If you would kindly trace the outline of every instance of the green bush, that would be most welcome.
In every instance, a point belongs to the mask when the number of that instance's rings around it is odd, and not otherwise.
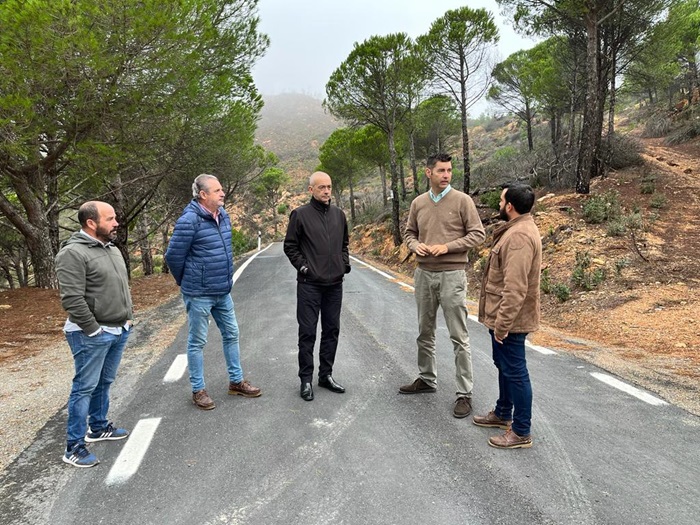
[[[610,168],[617,170],[632,166],[639,166],[645,163],[641,154],[643,148],[642,144],[637,140],[626,135],[613,134],[612,143],[612,154],[610,157]],[[607,142],[604,145],[604,158],[607,158],[607,151],[608,147]]]
[[[257,246],[257,239],[252,237],[246,236],[242,231],[232,227],[232,248],[234,257],[238,256],[247,252],[253,249]]]
[[[605,280],[605,270],[602,268],[591,268],[591,260],[589,252],[577,252],[576,255],[575,265],[572,273],[571,280],[574,285],[589,291],[595,288]]]
[[[553,284],[549,275],[549,269],[545,269],[541,271],[540,289],[543,293],[547,294],[551,293]]]
[[[629,266],[630,262],[626,257],[625,258],[617,259],[615,262],[615,267],[616,273],[619,277],[621,274],[623,269]]]
[[[651,198],[649,205],[651,208],[660,209],[665,208],[667,204],[667,199],[664,194],[654,193]]]
[[[553,286],[552,291],[556,298],[562,303],[567,301],[571,296],[571,292],[570,288],[566,285],[561,283],[555,283]]]
[[[606,235],[609,237],[617,237],[621,236],[625,234],[627,230],[626,225],[624,220],[620,219],[616,219],[607,223]]]
[[[616,191],[612,190],[603,194],[591,196],[583,206],[583,215],[586,222],[592,224],[599,224],[608,220],[618,218],[621,214],[621,208],[619,195]]]
[[[655,114],[649,117],[645,124],[644,129],[642,133],[642,137],[647,138],[656,138],[665,136],[672,130],[672,120],[664,113]]]
[[[625,217],[625,223],[627,228],[631,230],[639,230],[643,229],[644,223],[643,217],[641,211],[636,211]]]
[[[484,204],[495,210],[499,210],[500,206],[500,201],[501,191],[490,191],[479,196],[480,201]]]
[[[655,185],[653,181],[642,181],[642,182],[640,186],[640,190],[641,194],[653,194],[655,190]]]

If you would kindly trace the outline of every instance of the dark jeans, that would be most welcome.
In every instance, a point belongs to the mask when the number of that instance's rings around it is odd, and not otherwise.
[[[316,337],[319,314],[321,318],[321,338],[319,354],[319,377],[331,376],[337,347],[340,328],[340,317],[342,302],[342,283],[329,286],[322,286],[310,283],[297,283],[297,319],[299,327],[298,353],[299,369],[299,376],[302,382],[312,382],[314,367],[314,359],[313,354]]]
[[[532,399],[532,390],[526,361],[525,346],[526,333],[512,333],[508,335],[502,344],[495,341],[493,330],[489,330],[492,339],[493,361],[498,370],[499,395],[494,412],[497,417],[508,420],[512,419],[512,431],[521,436],[530,435]]]

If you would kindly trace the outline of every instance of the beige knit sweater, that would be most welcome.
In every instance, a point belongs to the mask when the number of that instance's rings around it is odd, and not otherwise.
[[[410,250],[415,253],[417,246],[421,243],[429,245],[446,244],[449,253],[436,257],[415,255],[420,269],[431,271],[441,271],[465,269],[468,260],[467,253],[470,248],[480,245],[485,240],[485,232],[476,208],[470,196],[453,188],[437,203],[433,202],[428,193],[421,194],[412,201],[404,237],[405,242]]]

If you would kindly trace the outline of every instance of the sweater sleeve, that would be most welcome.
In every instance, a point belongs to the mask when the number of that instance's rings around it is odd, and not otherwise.
[[[468,251],[470,248],[478,246],[484,242],[485,238],[485,231],[473,201],[469,196],[465,195],[461,206],[460,207],[460,212],[464,227],[465,235],[447,243],[448,253],[458,253]]]
[[[415,252],[416,247],[419,243],[418,235],[419,235],[417,220],[417,205],[416,203],[418,199],[414,199],[411,204],[404,234],[404,240],[408,248],[411,252]]]

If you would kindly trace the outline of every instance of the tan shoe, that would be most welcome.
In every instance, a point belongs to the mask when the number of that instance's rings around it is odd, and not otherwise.
[[[472,407],[470,398],[463,396],[459,396],[456,400],[454,404],[453,413],[454,418],[465,418],[471,413]]]
[[[199,409],[206,410],[212,410],[216,406],[214,402],[209,396],[205,389],[193,393],[192,398],[194,403]]]
[[[437,388],[431,386],[424,382],[421,378],[417,378],[412,384],[404,385],[399,388],[399,392],[403,394],[435,393]]]
[[[496,448],[506,449],[529,448],[532,446],[532,440],[530,435],[524,436],[518,435],[509,428],[504,434],[495,436],[489,438],[489,445]]]
[[[246,380],[242,380],[242,381],[238,383],[230,382],[228,392],[229,395],[239,395],[250,398],[259,397],[261,394],[261,389],[253,386]]]
[[[494,411],[490,411],[487,415],[483,416],[477,415],[473,416],[473,424],[478,426],[490,428],[500,428],[504,430],[509,429],[512,423],[512,420],[508,420],[502,419],[495,415]]]

